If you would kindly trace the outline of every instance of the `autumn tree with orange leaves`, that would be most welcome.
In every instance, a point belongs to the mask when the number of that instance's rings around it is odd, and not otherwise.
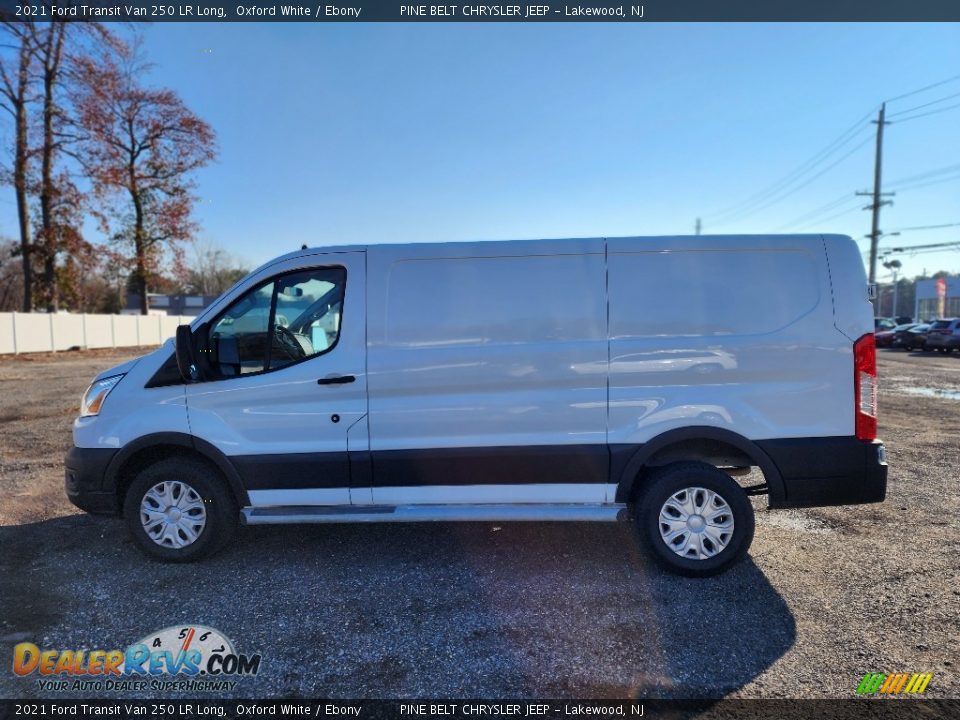
[[[145,67],[129,57],[126,62],[88,63],[83,74],[87,81],[78,86],[75,99],[79,125],[86,137],[80,145],[83,164],[92,184],[94,195],[110,208],[101,218],[107,234],[122,247],[132,251],[134,285],[140,297],[140,312],[146,315],[148,282],[164,261],[180,256],[180,244],[193,236],[196,226],[190,217],[195,201],[192,173],[215,158],[215,134],[211,127],[191,111],[172,90],[146,88],[140,83]]]

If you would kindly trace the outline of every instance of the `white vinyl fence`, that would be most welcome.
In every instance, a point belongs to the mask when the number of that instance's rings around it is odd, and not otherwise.
[[[167,339],[174,336],[178,325],[189,323],[194,318],[187,316],[82,314],[60,313],[0,313],[0,354],[61,351],[73,348],[108,348],[159,345]]]

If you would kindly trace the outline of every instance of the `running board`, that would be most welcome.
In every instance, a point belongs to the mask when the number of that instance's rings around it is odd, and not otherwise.
[[[247,507],[241,511],[242,521],[247,525],[272,524],[379,522],[437,522],[460,521],[495,522],[508,521],[602,521],[611,522],[626,518],[626,506],[622,504],[589,505],[583,504],[526,504],[522,505],[455,505],[345,506]]]

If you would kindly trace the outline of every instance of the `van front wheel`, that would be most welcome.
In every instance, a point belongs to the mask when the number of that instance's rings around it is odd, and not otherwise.
[[[232,537],[237,525],[238,510],[232,496],[215,469],[201,461],[185,457],[172,457],[160,461],[141,470],[130,485],[124,501],[124,518],[138,545],[149,555],[164,561],[187,562],[209,555],[219,549]]]
[[[721,573],[745,556],[752,541],[754,530],[754,515],[752,506],[744,490],[724,472],[708,464],[697,462],[681,462],[662,467],[652,473],[638,504],[637,518],[639,529],[658,562],[674,572],[690,576],[708,576]]]

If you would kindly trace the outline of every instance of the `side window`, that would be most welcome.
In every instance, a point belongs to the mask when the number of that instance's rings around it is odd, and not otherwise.
[[[215,375],[226,378],[278,369],[329,351],[338,341],[347,270],[341,267],[303,270],[280,276],[248,292],[232,304],[210,327],[206,345],[208,362]]]
[[[207,346],[210,351],[211,366],[219,376],[228,377],[263,371],[264,367],[274,283],[270,282],[249,292],[237,301],[211,326]]]

